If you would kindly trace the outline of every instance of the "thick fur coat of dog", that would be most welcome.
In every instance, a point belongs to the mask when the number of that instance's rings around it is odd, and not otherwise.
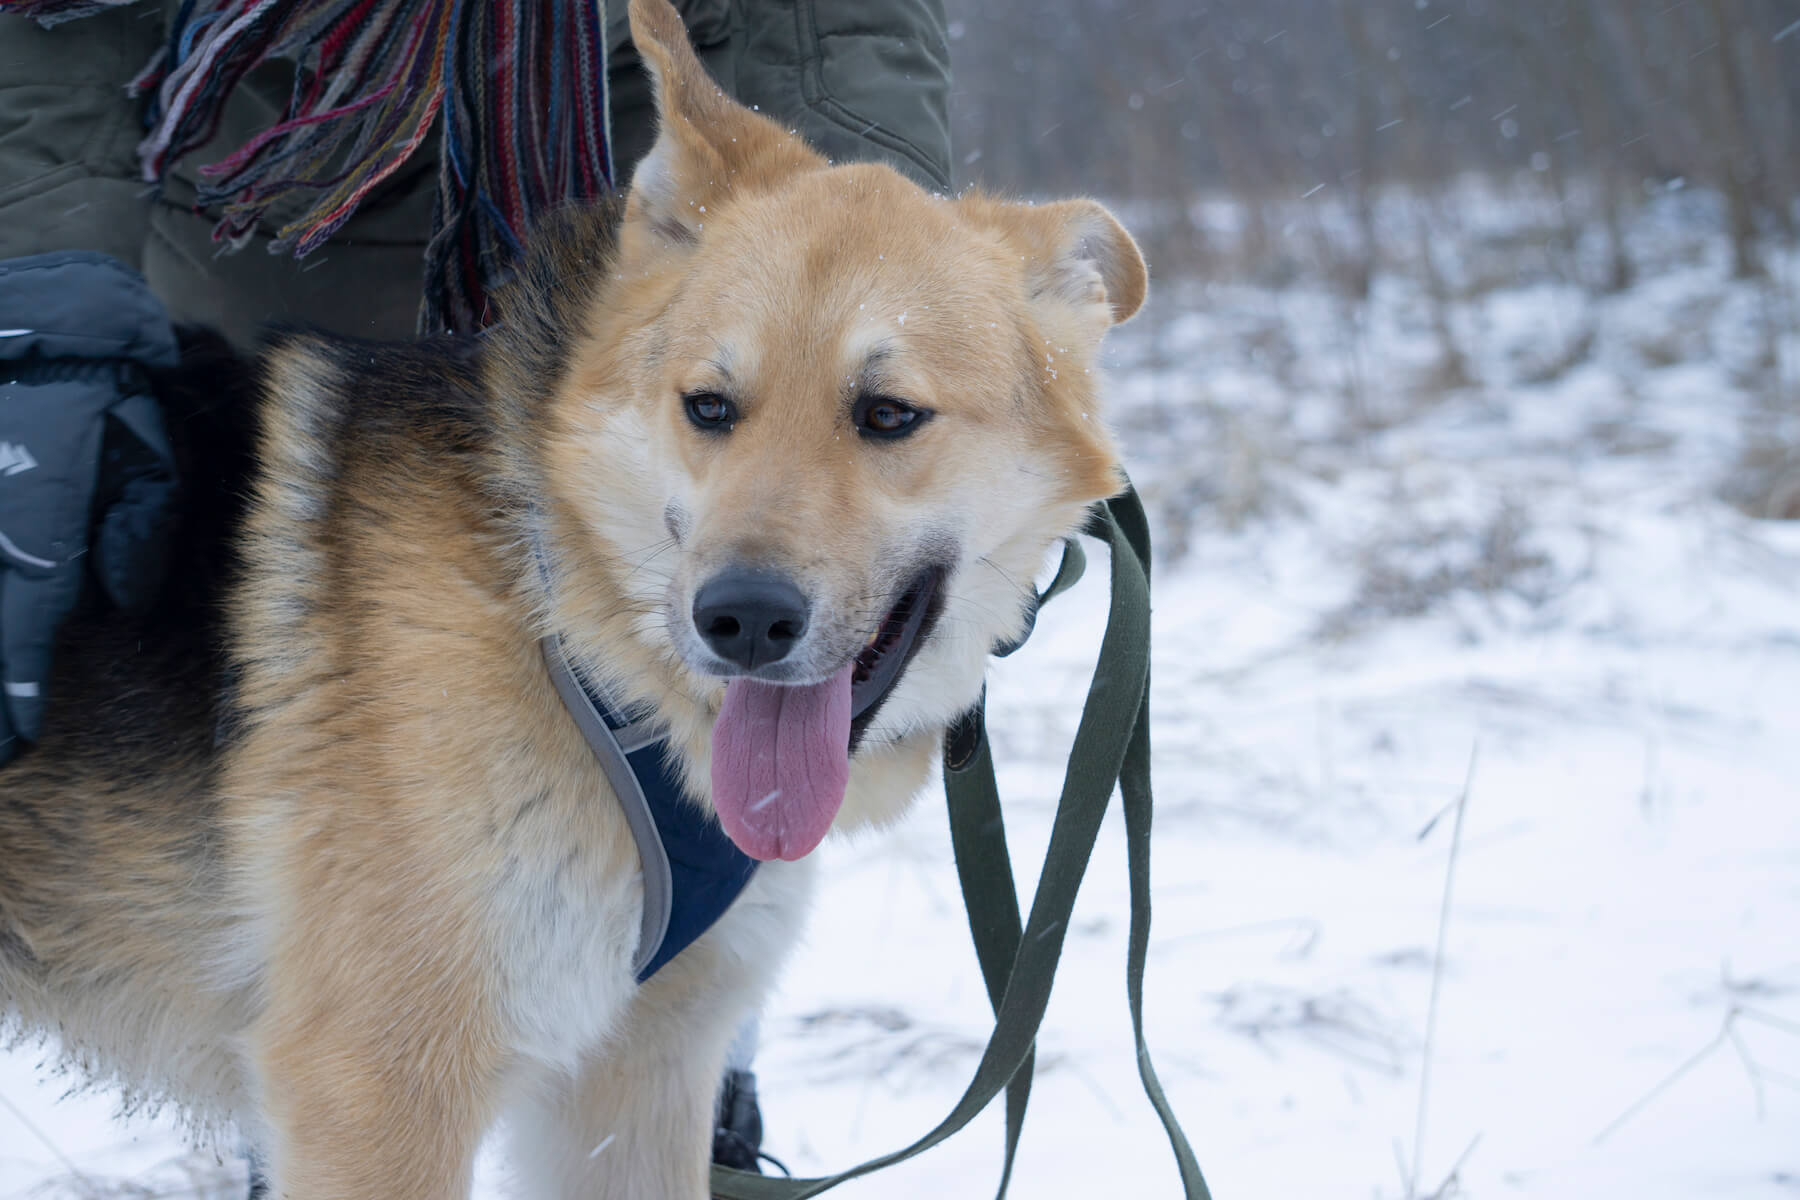
[[[569,215],[538,235],[485,338],[391,347],[290,335],[266,356],[248,498],[221,525],[231,565],[214,562],[203,531],[151,629],[89,613],[63,639],[45,739],[0,776],[0,1018],[15,1034],[53,1034],[81,1069],[139,1099],[177,1102],[201,1130],[232,1131],[257,1146],[285,1197],[450,1197],[466,1193],[476,1144],[502,1114],[516,1132],[528,1189],[546,1195],[693,1200],[706,1194],[711,1108],[731,1033],[759,1002],[799,932],[811,885],[807,853],[828,833],[891,821],[923,786],[948,723],[977,699],[991,647],[1022,630],[1032,579],[1052,545],[1122,483],[1100,412],[1095,354],[1105,330],[1141,305],[1146,271],[1130,236],[1096,203],[1020,204],[929,195],[883,165],[831,165],[778,125],[733,103],[710,83],[664,0],[632,0],[633,35],[657,81],[661,129],[622,206]],[[548,634],[619,703],[664,725],[690,794],[762,868],[722,921],[641,986],[632,977],[643,889],[636,847],[600,766],[555,691],[538,644]]]

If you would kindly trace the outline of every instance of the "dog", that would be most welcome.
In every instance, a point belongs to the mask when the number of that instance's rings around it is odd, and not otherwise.
[[[881,164],[831,164],[784,127],[727,99],[705,74],[666,0],[631,0],[631,30],[656,84],[660,132],[621,202],[563,215],[539,233],[497,301],[500,324],[478,339],[378,345],[289,333],[264,353],[246,492],[199,489],[218,538],[198,536],[150,630],[86,612],[62,638],[45,737],[0,777],[0,1012],[16,1034],[54,1034],[73,1063],[134,1101],[175,1103],[200,1136],[241,1136],[257,1149],[280,1196],[402,1199],[466,1195],[479,1140],[504,1115],[530,1193],[628,1198],[706,1196],[713,1095],[733,1032],[765,995],[800,931],[822,837],[893,822],[923,787],[949,724],[978,699],[991,648],[1021,634],[1045,554],[1123,484],[1094,365],[1104,332],[1143,303],[1147,270],[1127,231],[1095,201],[1019,204],[979,194],[933,196]],[[547,637],[618,706],[654,720],[690,803],[761,866],[723,918],[644,983],[632,971],[645,895],[639,852],[604,772],[555,688],[539,644]]]

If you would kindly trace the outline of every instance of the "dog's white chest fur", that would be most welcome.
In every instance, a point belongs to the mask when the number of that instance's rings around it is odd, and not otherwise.
[[[517,1054],[557,1068],[572,1068],[582,1053],[604,1038],[635,990],[630,965],[639,935],[643,883],[630,847],[631,870],[617,871],[618,849],[607,844],[619,834],[582,812],[546,803],[543,812],[522,819],[515,842],[520,851],[508,855],[489,900],[502,1017]],[[587,799],[587,804],[612,803],[608,797]]]
[[[640,938],[643,881],[634,844],[626,848],[630,870],[616,870],[620,848],[609,843],[618,831],[581,810],[557,812],[551,803],[516,823],[518,853],[510,854],[492,889],[489,908],[502,1020],[514,1054],[557,1070],[571,1070],[617,1029],[639,989],[630,967]],[[739,898],[702,939],[713,946],[706,957],[738,987],[763,988],[796,940],[813,883],[812,863],[763,863]],[[587,805],[613,801],[588,797]]]

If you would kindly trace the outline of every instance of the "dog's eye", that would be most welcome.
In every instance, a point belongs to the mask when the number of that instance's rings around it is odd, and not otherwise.
[[[878,396],[862,396],[856,403],[853,416],[858,432],[868,437],[889,439],[903,437],[913,432],[932,415],[929,410],[918,408],[890,397]]]
[[[685,409],[690,420],[697,427],[710,432],[725,432],[730,430],[738,420],[738,413],[735,405],[728,399],[712,392],[695,392],[684,396]]]

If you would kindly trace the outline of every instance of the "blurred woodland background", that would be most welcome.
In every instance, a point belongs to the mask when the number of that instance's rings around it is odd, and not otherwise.
[[[1795,282],[1800,214],[1800,4],[1790,0],[950,0],[954,143],[960,182],[1028,196],[1086,192],[1113,202],[1144,247],[1157,283],[1145,319],[1115,340],[1122,365],[1166,372],[1138,415],[1147,425],[1138,453],[1169,453],[1158,502],[1178,554],[1196,525],[1240,528],[1293,494],[1279,482],[1313,450],[1410,424],[1451,397],[1542,412],[1533,396],[1572,381],[1627,402],[1674,381],[1682,369],[1709,370],[1742,401],[1716,410],[1736,441],[1735,456],[1710,491],[1756,518],[1800,518],[1800,291]],[[1199,425],[1198,452],[1166,450],[1171,422]]]
[[[1373,197],[1395,183],[1431,192],[1473,172],[1495,177],[1527,172],[1566,208],[1568,237],[1595,218],[1612,236],[1600,284],[1618,290],[1632,279],[1621,227],[1647,192],[1677,179],[1715,189],[1723,197],[1738,272],[1759,271],[1758,233],[1792,234],[1800,188],[1800,4],[1779,0],[951,0],[955,139],[963,181],[1028,193],[1088,191],[1144,204],[1137,224],[1165,269],[1208,265],[1222,255],[1259,257],[1270,247],[1257,212],[1231,246],[1215,245],[1194,211],[1195,197],[1211,188],[1260,199],[1326,196],[1348,201],[1359,222],[1360,258],[1337,264],[1360,287],[1383,246]]]

